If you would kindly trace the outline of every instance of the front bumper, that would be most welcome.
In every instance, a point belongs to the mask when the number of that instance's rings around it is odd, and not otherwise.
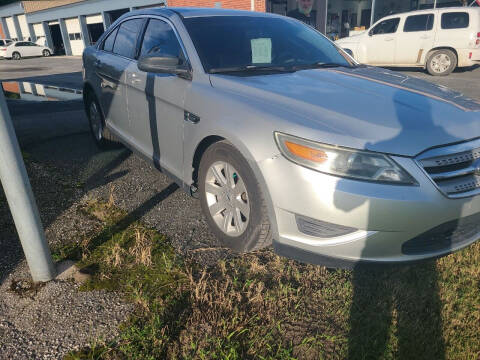
[[[345,267],[343,264],[362,262],[389,263],[412,262],[446,255],[469,245],[477,240],[480,236],[477,231],[471,231],[462,238],[455,237],[455,241],[442,242],[442,246],[428,246],[416,252],[405,251],[405,243],[444,224],[480,213],[480,196],[460,199],[449,199],[442,194],[423,171],[411,158],[392,157],[418,181],[419,186],[408,186],[392,185],[346,179],[323,174],[297,165],[279,155],[258,163],[264,178],[272,200],[278,229],[278,237],[274,243],[275,249],[282,255],[313,263]],[[308,235],[299,230],[298,217],[304,217],[343,227],[354,228],[347,234],[325,237]]]

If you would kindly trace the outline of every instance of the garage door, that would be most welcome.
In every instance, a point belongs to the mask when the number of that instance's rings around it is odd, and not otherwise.
[[[37,24],[33,24],[33,28],[35,35],[35,36],[37,39],[36,43],[42,45],[46,45],[46,42],[44,29],[42,23],[35,23]]]
[[[65,19],[66,28],[68,33],[71,49],[73,55],[82,55],[84,48],[84,44],[82,39],[81,30],[80,24],[78,18],[72,18],[70,19]]]
[[[11,39],[18,40],[17,33],[14,24],[14,22],[12,17],[7,17],[6,20],[7,25],[8,29]]]
[[[86,23],[89,24],[93,24],[102,23],[103,25],[103,19],[101,14],[97,14],[95,15],[87,16],[86,19]]]
[[[44,29],[42,23],[36,23],[38,24],[33,24],[33,28],[35,33],[35,36],[38,38],[43,36],[43,37],[45,36]]]
[[[31,40],[31,37],[27,22],[26,17],[25,15],[19,15],[18,18],[19,23],[23,38],[23,40]]]

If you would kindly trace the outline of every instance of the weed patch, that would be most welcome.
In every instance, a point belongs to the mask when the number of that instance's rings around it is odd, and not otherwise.
[[[83,286],[83,290],[102,289],[119,291],[137,305],[134,315],[122,325],[120,336],[112,342],[95,341],[90,348],[68,355],[68,359],[319,359],[415,358],[436,359],[442,358],[475,359],[480,355],[478,332],[480,328],[480,269],[480,245],[476,244],[461,252],[431,263],[380,270],[358,269],[354,271],[330,270],[317,266],[301,264],[278,256],[267,250],[220,261],[213,267],[205,268],[188,259],[179,258],[165,237],[139,223],[110,203],[91,201],[82,209],[105,225],[102,231],[72,247],[57,251],[57,257],[76,258],[80,266],[93,274],[92,279]]]

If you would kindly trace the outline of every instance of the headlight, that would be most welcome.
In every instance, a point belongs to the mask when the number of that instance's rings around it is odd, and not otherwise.
[[[298,164],[320,172],[336,176],[363,180],[412,185],[417,184],[415,180],[402,168],[386,155],[366,151],[362,151],[322,144],[285,134],[281,133],[275,132],[275,139],[279,148],[284,156],[291,161]]]

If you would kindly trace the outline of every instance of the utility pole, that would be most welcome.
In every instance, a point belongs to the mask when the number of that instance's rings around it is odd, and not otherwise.
[[[56,275],[55,267],[54,266],[41,222],[38,210],[25,167],[18,142],[1,85],[0,86],[0,180],[8,202],[31,274],[32,278],[34,282],[44,282],[52,280]]]

